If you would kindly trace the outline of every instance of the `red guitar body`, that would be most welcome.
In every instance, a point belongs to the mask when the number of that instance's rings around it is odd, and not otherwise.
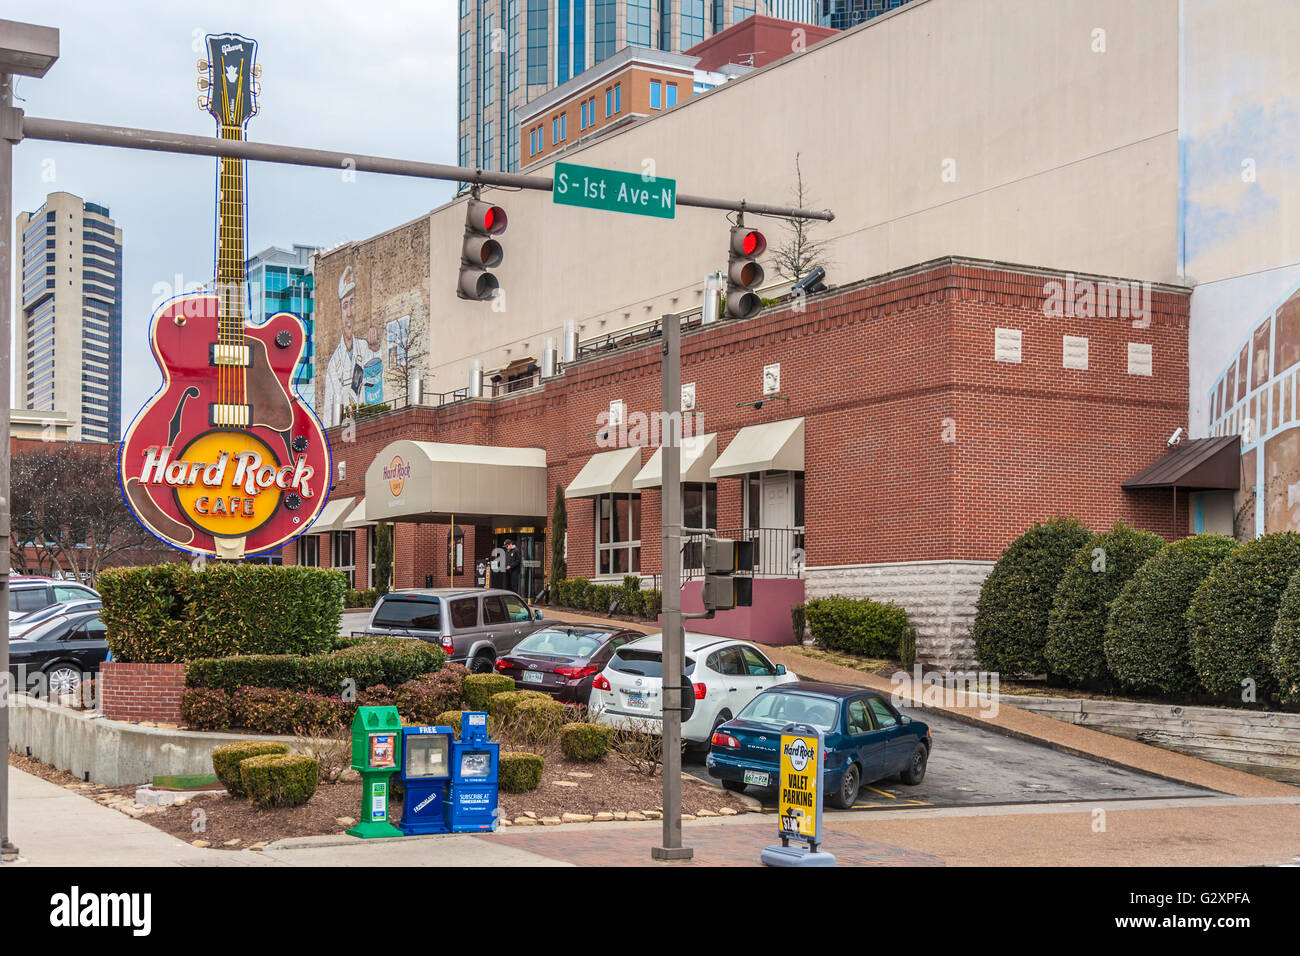
[[[163,388],[144,406],[127,431],[121,447],[120,472],[124,496],[146,528],[171,545],[204,556],[237,558],[271,551],[305,530],[318,515],[328,496],[332,467],[329,446],[320,422],[292,390],[292,376],[307,343],[302,320],[289,313],[277,313],[261,326],[244,325],[236,336],[219,319],[219,296],[213,292],[180,296],[162,305],[151,320],[151,347],[164,379]]]

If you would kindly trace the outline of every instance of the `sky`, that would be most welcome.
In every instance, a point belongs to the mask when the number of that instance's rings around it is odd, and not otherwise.
[[[228,0],[223,7],[179,0],[6,0],[1,17],[60,29],[60,58],[43,79],[19,78],[16,103],[27,115],[204,135],[215,134],[215,120],[197,107],[197,60],[205,55],[204,34],[232,32],[257,40],[262,85],[261,110],[246,129],[249,140],[452,164],[456,163],[456,0],[314,0],[310,2]],[[14,213],[38,209],[49,192],[66,191],[108,208],[123,234],[123,429],[163,381],[148,347],[148,323],[159,294],[209,280],[213,275],[216,159],[26,140],[14,153]],[[249,256],[271,245],[289,248],[295,243],[326,247],[369,236],[425,213],[452,197],[453,184],[361,173],[348,182],[340,171],[249,163],[247,249]]]

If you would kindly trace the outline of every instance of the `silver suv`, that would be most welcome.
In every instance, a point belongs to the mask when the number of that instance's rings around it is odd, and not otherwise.
[[[439,644],[452,662],[464,664],[474,673],[490,673],[497,657],[511,650],[520,640],[548,623],[540,610],[534,610],[514,592],[500,589],[460,588],[397,590],[383,596],[373,607],[365,633],[412,637]]]

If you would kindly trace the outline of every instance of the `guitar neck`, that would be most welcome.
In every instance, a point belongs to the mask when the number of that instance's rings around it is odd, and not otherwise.
[[[220,330],[222,343],[234,345],[243,341],[246,293],[245,191],[244,161],[234,158],[220,156],[217,207],[217,244],[215,273],[220,300]],[[222,139],[243,140],[242,127],[222,125],[220,135]]]

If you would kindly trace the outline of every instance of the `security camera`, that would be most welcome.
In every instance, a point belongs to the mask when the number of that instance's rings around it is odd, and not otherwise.
[[[1181,442],[1184,429],[1180,426],[1175,431],[1167,440],[1167,446],[1172,448]]]

